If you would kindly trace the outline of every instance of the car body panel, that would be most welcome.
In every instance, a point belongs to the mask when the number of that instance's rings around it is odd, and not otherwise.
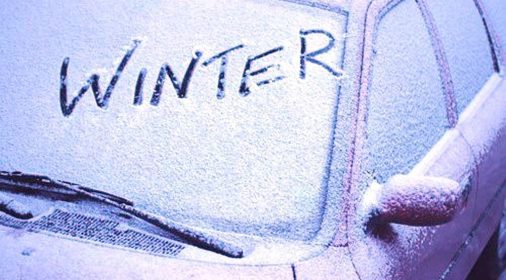
[[[478,95],[465,110],[455,128],[449,130],[413,170],[413,174],[442,176],[456,180],[463,184],[470,178],[471,190],[466,208],[448,224],[431,227],[412,227],[394,224],[375,236],[364,232],[363,218],[358,211],[367,185],[361,177],[361,167],[358,160],[363,150],[364,139],[351,134],[332,138],[334,159],[329,169],[329,202],[325,207],[322,220],[322,228],[332,228],[333,232],[325,232],[305,244],[316,249],[296,261],[270,265],[227,261],[222,256],[203,258],[199,261],[162,257],[90,243],[85,243],[55,235],[37,234],[0,226],[0,249],[10,261],[0,263],[0,269],[10,278],[32,277],[36,279],[59,278],[80,279],[99,278],[122,279],[358,279],[424,279],[437,278],[460,279],[467,274],[497,224],[505,195],[503,190],[506,148],[504,109],[506,105],[506,84],[500,74],[494,74]],[[387,11],[386,7],[400,1],[353,1],[336,4],[350,7],[344,67],[348,78],[343,80],[341,86],[342,93],[337,114],[336,132],[355,132],[360,135],[366,132],[367,92],[370,76],[368,64],[374,55],[372,51],[376,18]],[[285,247],[272,252],[283,254]],[[321,5],[303,1],[290,1],[314,5]],[[270,248],[268,243],[264,248],[268,254]]]
[[[499,135],[498,131],[504,129],[504,114],[505,100],[501,98],[497,99],[493,95],[504,95],[504,88],[500,86],[501,80],[499,74],[494,74],[475,99],[471,103],[463,114],[457,127],[447,132],[440,141],[411,172],[416,174],[448,176],[460,182],[467,176],[471,176],[472,188],[466,208],[450,223],[434,227],[412,227],[400,225],[391,225],[375,236],[366,234],[359,211],[361,198],[367,185],[360,181],[361,171],[360,160],[355,158],[350,181],[352,193],[348,222],[349,244],[353,260],[361,279],[427,279],[438,278],[443,275],[455,253],[467,239],[472,228],[485,208],[489,205],[493,194],[500,196],[498,200],[503,201],[504,193],[497,191],[505,177],[499,170],[504,169],[504,151],[497,147],[491,152],[481,153],[482,159],[489,157],[486,180],[492,177],[494,181],[491,185],[497,188],[485,188],[490,184],[485,181],[477,181],[472,174],[481,173],[476,168],[480,154],[476,151],[476,147],[487,147],[502,145],[504,140]],[[368,86],[370,78],[370,62],[373,56],[373,43],[377,20],[392,7],[402,1],[372,1],[367,8],[368,12],[364,28],[365,38],[363,42],[363,66],[357,122],[357,134],[353,154],[363,154],[364,136],[366,124]],[[481,224],[484,239],[490,236],[498,223],[498,214],[493,214],[494,218],[487,224]],[[476,116],[465,117],[474,113],[494,120],[491,124],[492,133],[476,133],[482,126],[486,131],[488,123],[483,120],[474,122]],[[453,267],[454,275],[464,275],[470,270],[469,263],[462,262],[460,267]],[[486,99],[493,110],[475,109]],[[476,142],[469,142],[466,130],[473,131],[472,138]],[[477,258],[482,246],[470,254]],[[496,168],[488,166],[492,161]],[[477,199],[486,195],[488,199]],[[364,9],[363,3],[356,4]],[[480,241],[483,247],[486,242]],[[470,121],[475,123],[465,123]]]
[[[2,279],[169,279],[214,279],[218,278],[227,279],[290,279],[292,272],[289,265],[257,267],[253,266],[236,266],[212,264],[203,262],[187,261],[150,255],[126,250],[121,250],[69,240],[60,237],[37,234],[6,227],[0,226],[0,240],[2,240],[2,258],[10,261],[1,261]]]

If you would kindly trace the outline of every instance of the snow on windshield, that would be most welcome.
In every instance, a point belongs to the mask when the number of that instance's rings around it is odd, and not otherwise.
[[[340,79],[345,76],[341,69],[344,42],[345,16],[337,10],[314,8],[295,3],[254,1],[164,1],[159,3],[139,1],[68,1],[60,2],[18,1],[4,5],[0,14],[2,39],[0,43],[2,77],[0,81],[0,170],[36,173],[108,191],[133,200],[139,207],[187,224],[221,230],[300,239],[308,238],[318,230],[322,212],[326,171]]]

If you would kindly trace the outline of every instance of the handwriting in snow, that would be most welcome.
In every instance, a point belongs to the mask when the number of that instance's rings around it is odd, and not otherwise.
[[[187,91],[196,67],[200,66],[205,67],[216,62],[220,63],[216,96],[219,100],[225,97],[226,74],[229,55],[244,48],[246,45],[240,44],[216,54],[199,64],[200,60],[203,56],[202,52],[197,50],[192,57],[181,81],[167,62],[162,65],[151,97],[150,104],[158,107],[167,76],[180,99],[187,97]],[[69,103],[67,89],[67,74],[70,58],[66,57],[63,61],[60,73],[60,104],[63,115],[67,116],[71,115],[79,101],[91,87],[98,108],[106,108],[116,85],[120,77],[141,41],[136,39],[123,57],[108,85],[103,95],[99,83],[100,75],[92,74]],[[331,33],[320,29],[313,29],[309,30],[300,30],[300,64],[299,79],[306,79],[306,65],[310,63],[320,66],[333,76],[340,78],[344,75],[341,69],[335,69],[318,58],[319,55],[329,52],[335,45],[335,38]],[[283,80],[286,76],[273,72],[280,69],[280,64],[272,64],[262,67],[255,67],[255,63],[261,59],[284,50],[284,46],[279,46],[261,53],[247,57],[240,82],[239,94],[245,97],[251,93],[250,80],[257,76],[264,76],[264,79],[254,82],[258,87]],[[133,105],[139,105],[143,104],[143,87],[147,71],[144,67],[139,73],[134,92]],[[306,51],[310,35],[327,37],[327,46],[311,52]]]

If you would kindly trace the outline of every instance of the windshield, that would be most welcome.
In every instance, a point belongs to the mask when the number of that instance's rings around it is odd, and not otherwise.
[[[0,88],[0,170],[41,174],[113,193],[134,201],[137,207],[191,225],[216,230],[306,240],[319,230],[325,202],[326,184],[340,81],[344,76],[342,70],[346,17],[337,7],[314,7],[298,3],[263,1],[203,1],[199,3],[184,1],[144,2],[140,1],[66,1],[56,4],[38,1],[5,3],[0,14],[2,19],[0,49],[2,54]]]

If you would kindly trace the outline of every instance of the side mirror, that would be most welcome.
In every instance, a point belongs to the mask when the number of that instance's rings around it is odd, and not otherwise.
[[[454,216],[464,208],[469,191],[469,184],[463,187],[457,182],[450,179],[439,177],[404,175],[395,175],[388,180],[385,184],[380,184],[374,181],[366,192],[362,202],[362,208],[365,222],[368,227],[390,223],[395,223],[414,226],[432,226],[446,223],[452,220]]]

